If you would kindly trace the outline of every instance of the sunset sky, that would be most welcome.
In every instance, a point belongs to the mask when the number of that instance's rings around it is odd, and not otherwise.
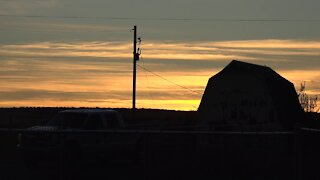
[[[137,108],[147,108],[186,110],[197,110],[208,79],[221,70],[233,59],[268,66],[293,83],[299,90],[301,82],[306,82],[307,93],[311,95],[320,95],[320,1],[315,0],[158,0],[35,0],[0,0],[0,107],[25,106],[121,107],[131,107],[132,89],[132,45],[133,33],[129,30],[138,25],[138,34],[142,39],[142,59],[138,62],[137,89]]]

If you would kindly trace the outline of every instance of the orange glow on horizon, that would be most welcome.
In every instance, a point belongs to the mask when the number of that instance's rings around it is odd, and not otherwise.
[[[120,107],[131,108],[132,55],[130,42],[89,42],[67,43],[40,42],[38,43],[7,45],[0,45],[0,53],[2,62],[0,84],[0,107],[9,107],[26,106],[55,107],[59,106],[68,107]],[[314,59],[320,58],[320,41],[272,40],[252,40],[249,41],[194,42],[189,44],[178,42],[146,42],[142,45],[143,49],[143,62],[139,62],[142,67],[146,61],[147,67],[153,72],[185,88],[180,87],[141,69],[138,69],[137,94],[137,108],[143,108],[186,110],[197,110],[204,90],[209,78],[218,72],[233,59],[238,59],[260,64],[275,64],[284,62],[290,65],[292,57],[298,56],[315,61]],[[296,89],[300,88],[300,83],[306,81],[307,93],[311,95],[320,95],[320,67],[315,66],[310,67],[296,67],[276,70],[279,74],[295,84]],[[173,60],[181,60],[173,68],[169,67]],[[210,67],[213,63],[217,63],[219,67]],[[268,55],[276,56],[273,60]],[[188,66],[183,66],[189,62]]]

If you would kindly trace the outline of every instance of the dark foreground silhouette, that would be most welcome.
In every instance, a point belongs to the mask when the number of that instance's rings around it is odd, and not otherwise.
[[[224,180],[255,179],[270,180],[281,179],[320,179],[316,164],[320,161],[320,146],[318,142],[320,138],[320,131],[316,129],[319,125],[317,121],[318,115],[310,114],[306,118],[299,104],[292,84],[269,68],[252,64],[237,61],[233,61],[219,73],[211,78],[202,99],[198,112],[189,112],[158,110],[137,110],[134,119],[129,109],[117,109],[124,117],[126,128],[118,130],[105,130],[79,129],[57,130],[31,131],[22,129],[33,125],[46,124],[62,108],[24,108],[0,109],[1,121],[1,126],[7,129],[0,129],[0,179],[58,179],[148,179],[152,180],[175,179],[220,179]],[[35,151],[31,148],[50,141],[56,142],[56,149],[40,158],[44,151]],[[66,145],[68,138],[75,136],[83,140],[88,138],[92,146],[83,147],[79,144]],[[26,154],[17,147],[18,140],[24,137],[29,137],[30,152]],[[97,156],[92,152],[90,157],[83,153],[92,151],[103,147],[105,153],[112,149],[121,149],[121,151],[114,152],[108,156]],[[136,136],[132,150],[120,146],[120,142],[127,142]],[[95,146],[100,143],[109,146]],[[50,149],[49,144],[42,149]]]

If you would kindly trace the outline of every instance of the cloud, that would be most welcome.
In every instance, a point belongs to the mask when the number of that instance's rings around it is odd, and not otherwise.
[[[155,59],[173,59],[196,60],[219,60],[242,59],[254,61],[270,56],[278,56],[287,58],[290,61],[289,57],[301,56],[306,57],[320,57],[320,41],[306,41],[284,40],[254,40],[250,41],[233,41],[189,43],[159,42],[144,42],[141,48],[143,53],[142,55],[144,58]],[[45,42],[24,44],[2,45],[0,52],[3,56],[38,57],[96,57],[119,58],[130,58],[132,55],[132,45],[128,42],[77,42],[73,43]]]
[[[89,42],[67,43],[58,43],[46,42],[44,43],[25,44],[15,45],[2,45],[1,47],[0,54],[10,57],[14,56],[27,57],[96,57],[119,58],[128,58],[132,57],[132,48],[130,43],[122,42]],[[202,60],[229,59],[240,59],[238,58],[252,59],[252,58],[243,56],[235,55],[228,55],[220,53],[210,52],[202,52],[197,49],[202,47],[193,47],[189,48],[184,45],[175,45],[175,46],[163,44],[159,44],[159,46],[154,46],[151,42],[150,44],[146,43],[143,47],[144,52],[143,57],[153,59],[179,59]]]
[[[207,45],[211,46],[229,48],[242,48],[249,49],[247,48],[264,49],[319,49],[320,47],[320,41],[297,40],[286,40],[272,39],[269,39],[265,40],[253,40],[233,41],[212,42],[209,42]]]
[[[0,13],[5,14],[11,14],[15,15],[22,14],[26,14],[34,11],[34,10],[46,8],[51,8],[57,5],[58,1],[56,0],[1,0],[0,3]]]
[[[3,30],[7,30],[14,31],[20,30],[24,32],[51,32],[56,34],[59,33],[69,32],[86,33],[86,32],[91,33],[105,33],[103,34],[110,32],[114,33],[119,32],[129,32],[129,28],[125,27],[115,26],[103,24],[79,22],[72,22],[74,21],[69,22],[53,20],[49,22],[47,21],[49,20],[37,19],[36,21],[32,19],[28,21],[25,21],[25,19],[15,19],[14,21],[10,20],[10,18],[6,16],[2,16],[1,18],[3,19],[7,18],[8,20],[4,20],[0,21],[1,25],[2,25],[1,29]]]
[[[132,72],[132,46],[130,42],[120,42],[85,41],[72,43],[58,42],[41,42],[14,44],[0,44],[0,60],[1,64],[0,71],[0,106],[29,106],[33,105],[40,106],[77,106],[130,107]],[[209,77],[218,72],[233,59],[237,59],[268,66],[274,69],[280,74],[294,83],[298,90],[300,82],[306,81],[309,94],[315,95],[320,94],[320,73],[320,62],[319,57],[320,41],[294,40],[265,40],[237,41],[197,42],[190,43],[167,41],[143,42],[141,46],[142,50],[142,58],[138,63],[138,79],[137,86],[139,107],[152,108],[196,109]],[[180,88],[171,81],[184,87]],[[145,71],[141,66],[152,72]],[[199,94],[191,92],[196,90]]]
[[[84,106],[95,107],[98,105],[102,107],[109,107],[113,106],[120,107],[130,107],[131,98],[131,94],[129,89],[116,90],[116,92],[107,90],[103,92],[99,91],[97,92],[89,91],[91,92],[73,91],[56,91],[50,90],[28,89],[21,88],[16,90],[13,89],[9,91],[0,91],[0,98],[1,100],[0,105],[8,107],[20,105],[21,106],[32,106],[34,103],[37,106],[77,106],[75,107]],[[161,90],[153,90],[150,93],[149,90],[139,90],[137,96],[138,100],[138,104],[146,107],[151,103],[160,105],[159,101],[160,102],[165,102],[170,104],[174,104],[172,100],[173,96],[176,102],[190,101],[194,101],[196,99],[200,99],[199,95],[195,96],[185,96],[180,89],[176,90],[165,91]],[[180,109],[187,108],[182,106]],[[152,98],[149,93],[153,94]],[[145,104],[147,101],[149,104]]]
[[[296,89],[299,90],[300,86],[300,84],[305,82],[306,84],[306,92],[310,94],[316,95],[320,95],[320,75],[319,70],[283,70],[279,72],[281,73],[281,75],[285,77],[295,84]]]

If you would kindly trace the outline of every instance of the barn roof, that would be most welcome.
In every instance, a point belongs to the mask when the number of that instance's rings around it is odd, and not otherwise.
[[[276,72],[269,67],[255,64],[244,62],[236,60],[232,60],[225,68],[216,75],[215,75],[212,77],[210,79],[220,75],[223,74],[237,75],[242,74],[246,74],[252,76],[261,80],[276,79],[286,81],[287,83],[291,83],[291,82],[284,78]]]

